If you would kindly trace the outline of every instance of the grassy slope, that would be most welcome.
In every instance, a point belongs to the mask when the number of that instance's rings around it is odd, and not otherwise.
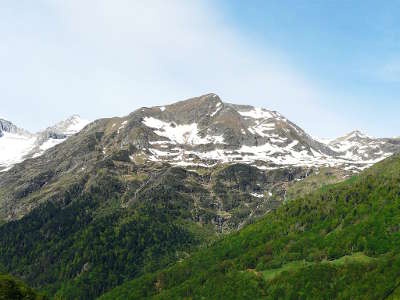
[[[343,181],[348,174],[348,173],[342,170],[335,168],[327,167],[323,167],[317,171],[315,170],[308,176],[304,179],[299,181],[297,180],[290,182],[287,191],[286,195],[286,199],[290,201],[294,199],[299,198],[299,196],[304,196],[317,190],[318,189],[330,184],[334,184]]]
[[[261,298],[280,299],[330,299],[334,298],[351,299],[381,299],[395,296],[400,279],[400,157],[397,155],[380,163],[358,176],[341,183],[323,188],[319,191],[288,203],[262,220],[224,238],[208,248],[200,251],[184,261],[162,271],[146,275],[123,285],[104,295],[101,299],[139,299],[143,298],[166,299],[192,298],[197,299],[257,299]]]

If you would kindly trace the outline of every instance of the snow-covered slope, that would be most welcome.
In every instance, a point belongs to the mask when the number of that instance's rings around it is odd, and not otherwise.
[[[9,167],[16,163],[21,162],[26,155],[31,151],[34,146],[36,139],[34,136],[24,135],[14,133],[4,132],[0,140],[0,169]]]
[[[125,135],[122,140],[128,145],[133,124],[131,120],[140,121],[140,126],[144,128],[146,133],[140,139],[141,155],[145,153],[150,161],[164,161],[181,166],[196,165],[210,166],[223,162],[241,162],[251,164],[264,169],[285,166],[338,166],[348,170],[359,171],[395,153],[400,151],[400,140],[392,139],[375,139],[364,136],[357,132],[330,142],[322,142],[314,139],[299,127],[277,112],[245,105],[239,105],[224,103],[215,93],[202,96],[160,107],[143,108],[131,114],[120,125],[114,124],[118,135]]]
[[[32,149],[30,154],[32,157],[36,157],[42,155],[44,151],[66,140],[70,136],[78,132],[90,122],[81,118],[77,115],[74,115],[69,118],[58,123],[42,131],[37,134],[37,140],[35,145]]]
[[[369,165],[373,164],[395,153],[399,152],[400,142],[400,138],[377,138],[368,136],[358,131],[354,131],[344,136],[328,142],[328,144],[332,149],[338,153],[340,158],[347,159]]]
[[[13,165],[22,161],[25,159],[39,156],[48,149],[64,141],[71,135],[75,134],[88,124],[88,121],[81,119],[79,116],[75,115],[61,122],[60,122],[55,125],[35,134],[31,134],[25,130],[19,128],[12,123],[4,119],[0,119],[0,171],[4,171],[10,169]]]

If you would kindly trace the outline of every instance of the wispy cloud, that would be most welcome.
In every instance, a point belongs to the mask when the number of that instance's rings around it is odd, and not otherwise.
[[[326,98],[316,84],[286,62],[284,55],[249,43],[247,39],[225,24],[224,19],[212,2],[204,1],[168,1],[158,0],[140,1],[118,0],[92,0],[82,1],[42,0],[28,16],[32,35],[21,30],[14,32],[0,30],[1,34],[13,34],[14,38],[8,36],[7,57],[0,57],[4,63],[0,75],[6,91],[1,97],[14,99],[14,106],[22,105],[30,112],[38,112],[45,119],[57,118],[61,116],[78,112],[89,118],[114,115],[123,115],[140,106],[164,103],[209,92],[216,92],[228,101],[255,104],[278,110],[298,120],[307,120],[302,123],[311,129],[311,117],[317,123],[324,121],[329,114],[322,104],[321,99]],[[45,126],[31,113],[23,114],[7,106],[9,114],[24,120],[37,128]],[[336,116],[330,115],[333,121]]]

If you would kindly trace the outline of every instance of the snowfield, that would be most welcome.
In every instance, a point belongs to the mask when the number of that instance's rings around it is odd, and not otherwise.
[[[47,150],[65,141],[70,136],[78,132],[86,126],[90,122],[79,117],[79,116],[75,115],[66,120],[58,123],[42,132],[31,134],[23,130],[19,133],[10,133],[3,130],[3,135],[0,139],[0,172],[7,171],[15,164],[23,161],[24,159],[37,157],[41,155]],[[62,136],[66,136],[63,138],[49,138],[43,139],[45,132],[50,130],[56,132]]]

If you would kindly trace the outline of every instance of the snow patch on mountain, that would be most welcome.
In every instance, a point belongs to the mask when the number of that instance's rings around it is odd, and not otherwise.
[[[2,135],[0,137],[0,172],[8,170],[14,165],[28,158],[33,158],[42,155],[45,151],[66,140],[70,136],[78,132],[90,122],[83,119],[76,115],[75,115],[42,131],[35,134],[32,134],[22,129],[20,129],[8,121],[2,120]],[[5,123],[8,126],[3,126]]]
[[[274,117],[272,113],[269,111],[265,109],[259,108],[253,108],[252,110],[246,111],[238,111],[239,114],[245,117],[248,117],[256,119],[267,119],[272,118]]]
[[[36,149],[36,150],[32,156],[34,158],[40,156],[47,150],[65,141],[68,138],[64,138],[58,139],[50,138],[46,140],[46,141],[39,145],[38,149]]]
[[[224,141],[223,136],[216,136],[206,135],[204,138],[199,135],[198,123],[179,125],[173,122],[165,122],[161,120],[151,117],[145,117],[142,123],[151,128],[155,129],[154,132],[159,136],[164,137],[174,143],[179,144],[199,145],[203,144],[216,143],[222,144]]]
[[[36,141],[36,137],[32,136],[13,133],[3,132],[3,135],[0,139],[0,171],[4,171],[9,169],[14,164],[22,161],[25,155],[29,153],[34,146]]]
[[[68,136],[72,135],[78,132],[83,129],[86,125],[90,123],[90,121],[83,119],[79,116],[78,115],[74,115],[68,119],[57,124],[56,127],[63,133]]]

